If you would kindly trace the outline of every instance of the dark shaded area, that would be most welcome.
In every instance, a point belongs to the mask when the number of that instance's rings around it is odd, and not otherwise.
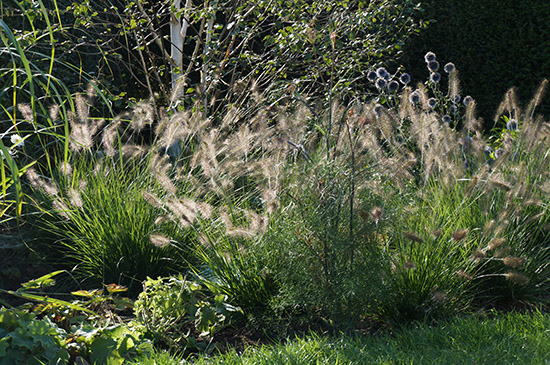
[[[432,0],[422,4],[426,10],[425,19],[435,20],[421,34],[405,44],[401,64],[411,71],[413,82],[424,81],[428,75],[423,56],[428,51],[435,52],[441,65],[451,61],[457,66],[462,84],[463,96],[469,94],[477,101],[478,115],[484,119],[486,128],[492,128],[494,114],[506,91],[513,86],[517,87],[520,104],[524,105],[528,103],[542,80],[550,76],[550,2],[545,0],[527,0],[516,2],[493,0],[478,1],[474,0]],[[536,112],[550,116],[550,95],[547,94]]]

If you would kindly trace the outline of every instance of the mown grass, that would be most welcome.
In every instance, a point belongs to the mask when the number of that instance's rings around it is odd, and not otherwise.
[[[241,354],[233,350],[225,354],[211,357],[202,356],[196,360],[186,360],[196,364],[388,364],[469,364],[546,363],[550,361],[550,315],[537,312],[531,314],[511,313],[479,317],[473,316],[453,319],[434,326],[425,324],[417,324],[406,327],[378,336],[338,336],[333,338],[315,335],[293,339],[284,344],[280,343],[272,346],[250,347]],[[149,357],[140,359],[135,363],[146,364],[171,364],[185,361],[180,357],[171,357],[165,353],[158,352]]]

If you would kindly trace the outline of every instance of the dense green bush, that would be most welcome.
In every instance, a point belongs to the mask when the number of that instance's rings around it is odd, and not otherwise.
[[[180,275],[176,277],[154,279],[148,278],[143,284],[143,289],[134,305],[134,313],[138,322],[144,325],[147,332],[156,343],[160,343],[175,349],[179,347],[204,351],[210,350],[209,348],[211,337],[219,327],[223,325],[229,314],[240,309],[227,304],[227,297],[221,294],[213,295],[198,282],[190,281]]]
[[[404,56],[400,61],[410,69],[414,80],[422,79],[425,71],[422,62],[422,55],[428,51],[434,51],[444,62],[453,61],[458,68],[465,91],[477,100],[480,115],[484,118],[486,128],[492,128],[494,115],[505,91],[516,85],[521,102],[527,102],[532,96],[532,92],[550,73],[550,64],[547,57],[550,52],[550,3],[544,0],[529,0],[512,3],[506,3],[499,0],[479,1],[471,0],[467,1],[457,0],[444,1],[432,0],[423,2],[425,19],[434,19],[420,35],[411,40],[404,46]],[[546,96],[538,111],[550,115],[550,97]]]

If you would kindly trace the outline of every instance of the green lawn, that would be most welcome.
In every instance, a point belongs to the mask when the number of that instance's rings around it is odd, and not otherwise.
[[[419,325],[394,331],[392,335],[353,338],[345,337],[330,338],[315,336],[292,340],[284,345],[265,346],[247,349],[244,354],[230,353],[220,356],[202,357],[195,363],[200,364],[381,364],[533,364],[550,363],[550,315],[537,313],[531,314],[522,314],[512,313],[498,316],[492,319],[482,319],[471,317],[460,319],[455,319],[437,326]],[[182,361],[159,353],[148,359],[140,359],[139,364],[168,364]]]

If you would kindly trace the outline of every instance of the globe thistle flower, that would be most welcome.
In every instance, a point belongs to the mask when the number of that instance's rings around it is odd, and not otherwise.
[[[436,60],[436,54],[430,51],[425,54],[424,58],[427,64],[428,63]]]
[[[491,147],[489,146],[485,146],[484,149],[484,153],[486,156],[490,156],[493,151]]]
[[[428,102],[428,107],[432,109],[437,105],[437,99],[436,99],[432,97],[433,98],[429,98],[427,104]]]
[[[430,81],[434,83],[438,83],[441,79],[441,75],[437,72],[432,72],[430,76]]]
[[[380,117],[382,113],[383,109],[383,106],[379,104],[376,104],[374,108],[374,111],[377,117]]]
[[[450,62],[444,65],[444,71],[448,74],[452,73],[456,68],[454,64],[455,63]]]
[[[451,116],[450,116],[446,114],[446,115],[443,116],[442,119],[443,122],[449,124],[452,120]]]
[[[506,126],[506,130],[507,129],[511,131],[516,131],[518,128],[518,124],[516,120],[515,119],[511,119],[507,122]]]
[[[416,90],[410,94],[409,97],[409,101],[414,104],[418,104],[420,101],[420,94]]]
[[[458,111],[458,109],[456,105],[451,105],[449,108],[449,112],[452,114],[456,114]]]
[[[375,84],[378,89],[384,89],[386,87],[387,83],[385,79],[383,78],[378,78]]]
[[[411,80],[411,78],[409,74],[407,73],[403,73],[400,77],[400,82],[405,85],[407,85]]]
[[[461,96],[460,95],[456,95],[452,98],[451,102],[452,100],[452,103],[457,104],[460,102],[461,98]]]
[[[501,157],[504,153],[505,152],[503,148],[499,148],[494,152],[494,156],[496,160],[497,159]]]
[[[470,95],[466,96],[463,100],[463,104],[466,106],[468,106],[472,101],[473,103],[473,99]]]
[[[377,78],[377,74],[376,71],[369,71],[367,75],[367,79],[372,82],[375,82]]]
[[[388,83],[388,90],[391,92],[396,92],[399,88],[399,83],[397,81],[393,80]]]
[[[376,76],[377,74],[378,78],[382,78],[385,79],[389,74],[385,68],[381,67],[376,70]]]
[[[428,69],[432,72],[436,72],[438,71],[440,66],[438,61],[434,60],[427,63],[427,65]]]

